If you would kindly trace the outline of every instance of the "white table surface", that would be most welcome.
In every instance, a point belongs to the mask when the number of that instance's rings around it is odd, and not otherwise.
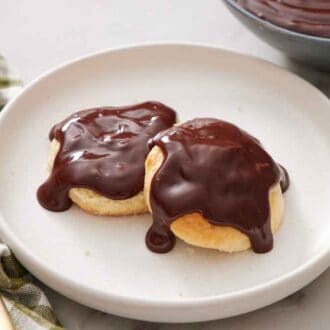
[[[20,73],[25,82],[29,82],[44,71],[63,62],[88,53],[120,45],[152,41],[186,41],[206,43],[236,50],[245,53],[252,54],[279,64],[299,74],[313,83],[330,96],[330,74],[315,71],[288,60],[278,52],[260,41],[231,16],[220,0],[64,0],[0,0],[0,51]],[[240,316],[218,321],[189,325],[154,324],[120,318],[102,313],[77,304],[44,286],[57,315],[66,328],[71,330],[118,330],[153,330],[202,329],[206,330],[225,329],[231,330],[236,329],[282,329],[330,329],[330,269],[306,288],[292,296],[264,309]]]

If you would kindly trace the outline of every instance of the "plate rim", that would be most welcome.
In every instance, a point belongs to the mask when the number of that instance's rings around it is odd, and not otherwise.
[[[107,292],[85,285],[81,285],[72,279],[61,276],[57,271],[49,271],[41,259],[33,255],[15,235],[8,226],[0,211],[0,231],[3,239],[10,247],[22,263],[27,268],[34,274],[49,286],[64,295],[79,301],[72,292],[76,291],[87,296],[93,295],[99,299],[104,300],[148,307],[171,308],[180,307],[185,308],[234,302],[238,299],[245,299],[254,295],[258,295],[275,290],[281,291],[287,282],[297,280],[304,281],[303,285],[293,285],[286,290],[286,294],[271,301],[274,302],[296,291],[317,277],[330,266],[330,246],[325,246],[312,258],[293,270],[279,277],[251,287],[223,294],[201,297],[184,297],[176,298],[168,297],[160,298],[133,296]],[[48,70],[27,84],[19,94],[4,107],[0,116],[0,127],[11,109],[19,99],[25,96],[33,88],[58,72],[71,66],[93,58],[111,53],[140,49],[140,50],[158,47],[178,47],[193,48],[216,51],[251,60],[258,65],[265,65],[271,70],[280,71],[284,74],[294,77],[314,90],[324,102],[328,104],[330,111],[330,101],[325,94],[308,82],[291,72],[286,70],[279,66],[263,59],[235,51],[204,43],[186,42],[147,42],[141,43],[124,45],[90,53],[65,62]],[[87,305],[101,309],[99,305],[89,301],[87,303],[82,296],[80,301]],[[301,279],[310,271],[307,281]],[[258,307],[252,308],[252,310],[266,305],[261,303]],[[62,288],[71,288],[71,292]],[[123,316],[131,317],[122,312]],[[230,312],[228,316],[236,314]],[[209,320],[213,318],[198,319]],[[110,311],[104,307],[106,311]]]

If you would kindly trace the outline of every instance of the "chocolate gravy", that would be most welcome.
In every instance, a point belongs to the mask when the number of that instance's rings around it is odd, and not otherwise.
[[[150,250],[160,253],[165,253],[172,249],[175,243],[175,238],[170,229],[170,225],[174,220],[183,215],[198,212],[211,224],[234,227],[249,237],[253,250],[258,253],[266,252],[272,249],[273,243],[270,220],[269,191],[274,184],[280,183],[283,191],[287,190],[289,183],[288,175],[284,168],[280,167],[263,148],[259,141],[246,132],[227,122],[215,119],[195,119],[160,133],[150,142],[150,147],[159,146],[164,156],[164,161],[152,179],[150,190],[150,201],[153,217],[153,223],[146,236],[146,243]]]
[[[126,107],[108,107],[91,109],[78,112],[69,117],[62,122],[54,126],[49,135],[50,140],[55,139],[60,143],[60,149],[55,159],[51,174],[46,182],[39,187],[37,194],[40,205],[52,211],[63,211],[69,208],[72,203],[68,197],[69,190],[75,187],[88,188],[108,198],[117,200],[126,199],[135,195],[143,190],[144,180],[144,164],[148,151],[148,140],[161,131],[170,127],[175,123],[176,115],[172,109],[160,103],[152,101]]]
[[[326,0],[280,0],[282,1],[274,0],[237,0],[238,4],[261,18],[288,29],[308,34],[329,38],[330,36],[330,1]]]

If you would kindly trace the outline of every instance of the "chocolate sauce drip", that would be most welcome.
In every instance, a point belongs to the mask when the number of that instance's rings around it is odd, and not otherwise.
[[[56,157],[51,174],[47,181],[39,187],[37,194],[40,205],[52,211],[63,211],[69,208],[72,204],[67,194],[71,188],[77,187],[88,188],[106,197],[117,200],[126,199],[135,195],[143,190],[144,180],[144,162],[148,152],[148,140],[161,131],[170,127],[175,123],[176,114],[173,110],[158,102],[147,102],[127,107],[108,107],[85,110],[76,113],[54,127],[49,134],[51,141],[54,137],[60,144],[60,149]]]
[[[159,146],[164,156],[164,161],[152,179],[150,190],[150,201],[153,217],[153,224],[146,235],[146,243],[150,250],[160,253],[165,253],[172,249],[175,243],[175,239],[170,229],[171,223],[178,217],[195,212],[199,213],[208,220],[211,224],[234,227],[249,237],[254,251],[260,253],[266,252],[272,249],[273,243],[270,220],[269,189],[280,181],[283,192],[288,188],[289,180],[286,171],[276,163],[264,149],[258,140],[232,124],[215,119],[195,119],[160,133],[151,141],[150,146]]]
[[[324,0],[283,0],[279,1],[271,0],[237,0],[238,4],[256,15],[266,20],[283,27],[295,31],[322,37],[330,37],[330,1]]]

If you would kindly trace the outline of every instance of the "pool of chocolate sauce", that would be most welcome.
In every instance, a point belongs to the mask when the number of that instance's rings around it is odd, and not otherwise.
[[[237,0],[237,3],[244,8],[261,18],[280,26],[294,31],[326,38],[330,38],[330,1],[326,0],[248,0]]]

